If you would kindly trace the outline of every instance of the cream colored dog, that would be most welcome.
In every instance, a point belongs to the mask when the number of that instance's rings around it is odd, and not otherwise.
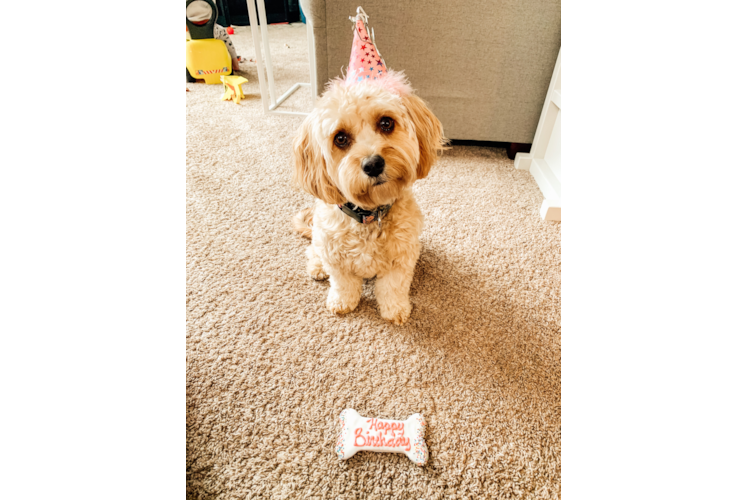
[[[316,198],[315,206],[304,210],[294,217],[294,228],[313,241],[307,250],[307,272],[316,280],[331,278],[326,308],[337,314],[344,314],[354,310],[359,303],[363,279],[376,277],[375,292],[381,316],[397,324],[406,322],[411,312],[409,291],[420,248],[419,236],[423,226],[423,216],[410,189],[416,180],[425,178],[446,143],[441,124],[421,99],[414,94],[403,73],[391,72],[378,81],[347,85],[341,80],[335,80],[328,87],[314,110],[304,121],[294,143],[295,162],[294,179],[301,188]]]

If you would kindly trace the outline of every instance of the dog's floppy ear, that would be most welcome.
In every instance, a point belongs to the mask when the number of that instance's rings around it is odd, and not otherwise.
[[[338,189],[334,186],[327,173],[326,162],[321,150],[311,135],[312,123],[312,114],[303,123],[294,141],[294,180],[303,190],[328,204],[343,204],[347,202]]]
[[[415,129],[419,145],[419,161],[417,167],[417,178],[422,179],[426,177],[434,163],[436,162],[438,153],[446,148],[445,145],[447,141],[444,137],[442,125],[438,119],[431,111],[423,100],[412,94],[402,96],[411,119],[415,125]]]

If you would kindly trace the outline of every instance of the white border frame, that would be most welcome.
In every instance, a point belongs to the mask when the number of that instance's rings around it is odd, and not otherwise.
[[[561,271],[577,271],[577,224],[561,224]]]
[[[183,11],[179,16],[179,68],[177,72],[179,76],[179,138],[181,146],[179,150],[179,271],[180,278],[179,285],[179,434],[181,441],[179,448],[179,489],[177,500],[183,500],[187,494],[187,392],[186,359],[187,305],[187,253],[186,249],[187,231],[186,217],[187,213],[187,185],[185,181],[187,177],[187,161],[186,157],[187,129],[186,117],[187,101],[187,75],[184,70],[187,66],[187,53],[185,49],[187,42],[187,16]]]

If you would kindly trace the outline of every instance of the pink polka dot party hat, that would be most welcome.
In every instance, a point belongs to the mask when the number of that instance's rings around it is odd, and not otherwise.
[[[387,68],[375,44],[373,28],[371,31],[368,25],[368,17],[362,8],[358,7],[355,17],[348,18],[354,23],[352,49],[346,76],[346,84],[349,85],[365,81],[375,81],[383,79],[387,74]]]

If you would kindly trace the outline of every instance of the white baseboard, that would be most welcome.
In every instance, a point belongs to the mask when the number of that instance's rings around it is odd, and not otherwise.
[[[552,206],[552,202],[549,202],[547,199],[542,202],[540,210],[540,215],[543,220],[550,221],[561,221],[561,206]]]
[[[516,153],[514,163],[516,169],[526,170],[530,170],[532,162],[532,156],[528,153]]]
[[[560,141],[561,125],[561,80],[560,76],[561,60],[561,52],[559,52],[556,63],[531,149],[529,153],[517,153],[514,162],[515,168],[528,171],[532,174],[545,199],[542,203],[540,209],[540,216],[547,221],[561,221],[561,145]]]

